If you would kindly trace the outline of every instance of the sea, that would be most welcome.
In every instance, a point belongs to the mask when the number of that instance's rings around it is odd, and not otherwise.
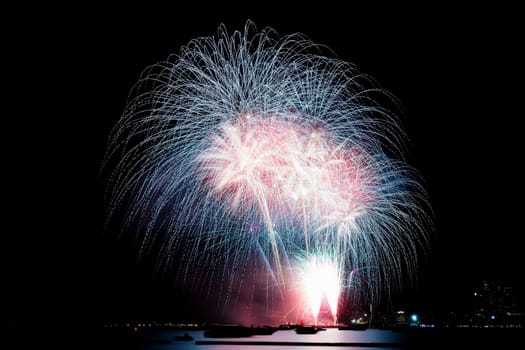
[[[204,330],[165,330],[147,331],[125,336],[107,334],[97,340],[96,348],[105,349],[129,349],[162,350],[174,349],[187,350],[193,349],[206,350],[239,350],[246,349],[255,350],[284,349],[288,350],[317,349],[359,349],[475,349],[522,349],[525,339],[523,329],[492,328],[444,329],[433,329],[387,330],[370,328],[365,330],[339,330],[335,328],[329,328],[314,334],[296,334],[294,330],[278,330],[271,335],[254,335],[249,337],[235,338],[208,338],[204,336]],[[177,340],[186,333],[191,336],[192,340]]]

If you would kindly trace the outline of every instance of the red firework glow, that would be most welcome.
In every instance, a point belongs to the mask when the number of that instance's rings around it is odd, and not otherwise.
[[[336,225],[345,229],[338,232],[349,232],[348,228],[355,228],[355,221],[364,211],[372,198],[373,189],[367,155],[354,146],[346,147],[344,143],[337,143],[332,135],[316,125],[305,125],[290,117],[256,116],[247,114],[235,122],[227,122],[222,125],[219,133],[212,135],[210,144],[198,158],[199,166],[206,174],[206,184],[221,201],[230,204],[233,214],[241,207],[257,207],[268,227],[272,227],[272,220],[293,218],[303,223],[314,224],[315,230]]]

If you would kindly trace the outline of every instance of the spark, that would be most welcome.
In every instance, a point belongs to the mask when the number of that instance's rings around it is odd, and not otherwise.
[[[317,324],[318,316],[323,298],[326,298],[335,324],[337,323],[337,310],[339,298],[341,291],[341,284],[342,274],[339,268],[337,261],[331,261],[323,257],[313,257],[305,263],[300,273],[302,280],[302,289],[306,295],[307,303],[314,318],[314,324]]]
[[[125,235],[132,235],[140,258],[155,257],[160,271],[175,271],[176,280],[199,290],[211,290],[210,285],[221,285],[217,293],[225,296],[225,304],[239,296],[246,272],[266,274],[281,295],[300,278],[285,272],[294,270],[303,257],[330,256],[330,261],[311,261],[307,280],[318,280],[320,274],[329,278],[322,290],[307,288],[312,295],[311,310],[316,309],[320,294],[327,298],[333,315],[337,316],[337,301],[356,269],[370,298],[375,300],[414,274],[419,251],[427,249],[428,234],[432,229],[431,211],[422,179],[406,161],[406,138],[396,115],[374,100],[374,96],[392,97],[352,64],[323,54],[321,47],[299,33],[280,37],[270,28],[258,32],[252,22],[247,22],[244,32],[236,31],[230,35],[222,25],[217,36],[194,39],[175,56],[146,69],[132,90],[126,107],[110,136],[103,169],[107,173],[108,225],[117,225]],[[195,275],[195,266],[206,271]]]

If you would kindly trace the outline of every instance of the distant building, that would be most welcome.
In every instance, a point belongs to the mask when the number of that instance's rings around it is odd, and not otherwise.
[[[480,287],[472,293],[472,312],[469,321],[470,325],[484,327],[488,326],[501,327],[517,327],[522,325],[523,319],[523,314],[519,308],[512,286],[506,284],[499,280],[486,280],[482,282]]]
[[[403,328],[408,326],[409,322],[407,314],[406,315],[405,311],[396,311],[394,317],[394,326],[398,328]]]

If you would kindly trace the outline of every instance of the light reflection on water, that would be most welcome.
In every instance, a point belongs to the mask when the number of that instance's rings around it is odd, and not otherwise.
[[[330,328],[325,331],[320,331],[316,334],[297,334],[292,330],[278,330],[272,335],[259,335],[243,338],[208,338],[204,337],[204,331],[186,331],[182,330],[162,331],[144,335],[145,343],[142,349],[154,350],[161,349],[174,349],[187,350],[194,349],[209,350],[218,349],[222,350],[231,349],[237,350],[248,349],[265,349],[269,350],[276,347],[282,348],[287,350],[312,349],[322,348],[327,349],[349,349],[348,344],[340,346],[282,345],[275,346],[261,345],[233,345],[229,344],[225,345],[214,344],[208,345],[196,345],[195,341],[205,340],[208,341],[227,341],[240,342],[244,341],[281,342],[330,343],[396,343],[400,344],[406,342],[406,337],[403,333],[387,330],[369,329],[361,331],[353,331],[351,330],[341,331],[335,328]],[[174,336],[182,336],[185,332],[193,337],[194,341],[173,341]],[[356,350],[365,349],[371,350],[377,348],[368,346],[364,347],[352,347],[351,348]],[[403,347],[397,346],[390,348],[381,346],[380,349],[399,349]],[[161,341],[172,342],[167,344],[147,344]]]

